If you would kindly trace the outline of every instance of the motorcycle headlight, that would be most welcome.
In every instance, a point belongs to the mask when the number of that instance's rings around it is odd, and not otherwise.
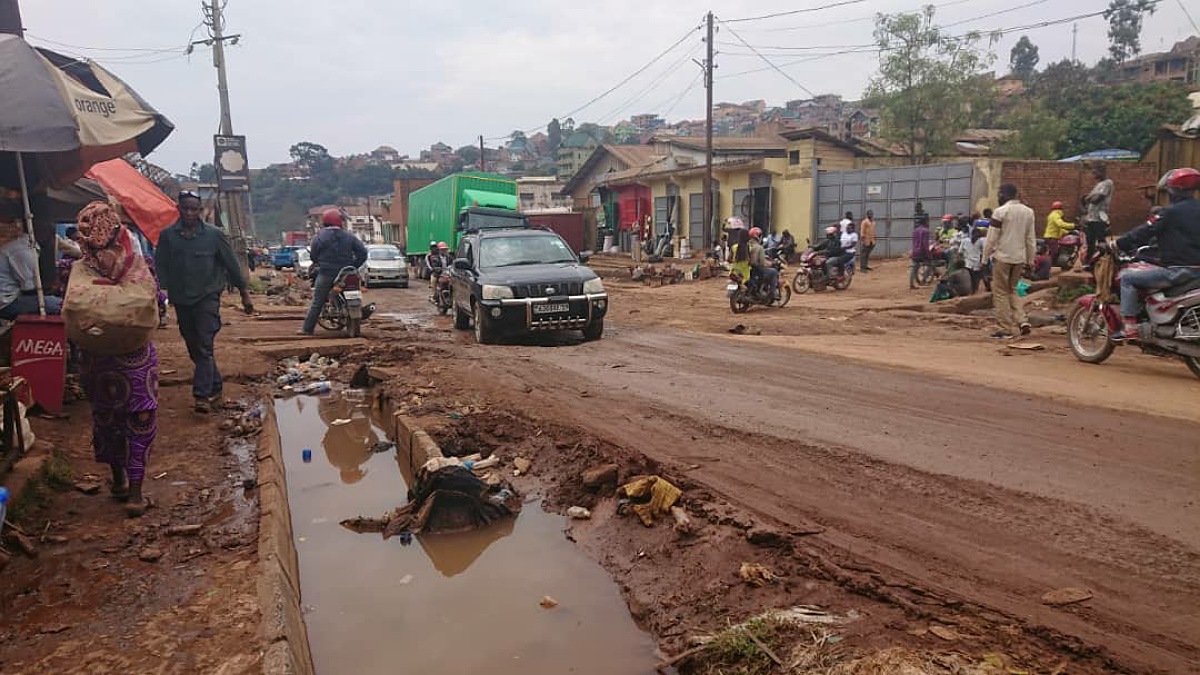
[[[509,299],[514,297],[511,287],[494,285],[482,285],[482,298],[485,300],[496,300]]]
[[[599,294],[604,293],[604,287],[600,278],[596,278],[585,281],[583,288],[583,292],[586,294]]]

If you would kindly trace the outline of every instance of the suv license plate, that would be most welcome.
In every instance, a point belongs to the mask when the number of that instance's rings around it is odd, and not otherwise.
[[[362,300],[362,295],[360,291],[344,291],[343,295],[346,300]]]
[[[547,304],[535,304],[532,308],[534,314],[546,314],[565,313],[569,311],[569,303],[557,303],[551,304]]]

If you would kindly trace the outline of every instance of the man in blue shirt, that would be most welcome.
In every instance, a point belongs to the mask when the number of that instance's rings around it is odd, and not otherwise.
[[[0,226],[3,230],[3,238],[10,240],[0,248],[0,319],[12,320],[21,314],[39,314],[36,286],[36,277],[39,273],[38,256],[29,238],[17,223],[5,223]],[[61,299],[54,296],[44,296],[47,315],[56,315],[60,313]]]
[[[299,333],[305,335],[313,335],[320,315],[339,272],[345,267],[360,268],[367,258],[367,252],[364,244],[356,237],[343,229],[344,219],[339,209],[328,209],[323,213],[322,220],[323,229],[315,238],[310,246],[310,252],[313,268],[316,274],[312,302]]]
[[[160,283],[167,293],[171,304],[175,306],[179,328],[194,364],[193,391],[196,412],[207,413],[221,406],[223,383],[214,355],[214,340],[222,325],[220,314],[220,297],[228,284],[240,290],[243,310],[250,315],[254,309],[239,262],[224,231],[201,220],[202,203],[198,194],[184,190],[177,201],[181,219],[161,233],[155,258]]]

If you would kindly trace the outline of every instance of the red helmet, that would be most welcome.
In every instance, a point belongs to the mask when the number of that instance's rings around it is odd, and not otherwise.
[[[344,223],[344,219],[340,210],[335,208],[331,208],[324,211],[322,215],[322,222],[323,226],[331,226],[342,227]]]
[[[1052,209],[1063,209],[1064,207],[1063,202],[1061,201],[1054,201],[1052,204]]]
[[[1174,194],[1185,195],[1200,189],[1200,172],[1193,168],[1185,168],[1172,169],[1166,173],[1159,182],[1158,187]]]
[[[437,248],[440,250],[446,250],[448,249],[448,245],[443,241],[437,243]]]
[[[950,214],[945,214],[942,218],[943,223],[944,222],[949,222],[954,220],[954,216]]]
[[[750,237],[755,238],[761,237],[762,233],[761,228],[757,227],[752,227],[748,233]]]

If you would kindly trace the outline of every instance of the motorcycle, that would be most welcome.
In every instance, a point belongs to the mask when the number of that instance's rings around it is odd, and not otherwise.
[[[1195,376],[1200,377],[1200,277],[1169,288],[1143,295],[1145,304],[1139,319],[1137,344],[1144,354],[1181,358]],[[1111,337],[1113,333],[1122,330],[1123,324],[1118,302],[1120,277],[1124,272],[1149,267],[1143,256],[1148,247],[1144,247],[1133,256],[1118,253],[1115,261],[1119,268],[1114,277],[1111,292],[1114,297],[1112,302],[1102,300],[1095,294],[1080,297],[1068,320],[1068,337],[1071,350],[1078,360],[1098,365],[1111,356],[1117,344]],[[1099,255],[1115,255],[1102,249]]]
[[[430,302],[434,304],[440,314],[444,315],[448,313],[452,306],[451,278],[449,269],[442,269],[439,273],[433,293],[430,298]]]
[[[855,257],[843,265],[841,274],[832,279],[828,277],[826,270],[827,256],[810,247],[801,254],[800,267],[792,282],[792,289],[797,293],[806,293],[810,288],[816,291],[822,291],[831,286],[837,290],[847,290],[851,284],[854,275]]]
[[[731,272],[726,289],[731,311],[736,314],[747,312],[753,305],[784,307],[790,302],[792,291],[783,277],[783,271],[787,266],[779,249],[772,249],[767,252],[769,265],[778,272],[778,285],[777,294],[774,299],[770,298],[766,288],[758,283],[752,284],[736,272]]]
[[[362,301],[361,278],[355,267],[347,266],[340,270],[329,293],[328,299],[318,319],[319,325],[330,331],[345,331],[348,337],[359,337],[361,333],[361,323],[370,317],[376,308],[373,304],[364,306]]]
[[[1082,238],[1078,231],[1072,230],[1059,239],[1059,245],[1057,257],[1053,263],[1056,266],[1066,271],[1072,270],[1079,258],[1082,247]]]

